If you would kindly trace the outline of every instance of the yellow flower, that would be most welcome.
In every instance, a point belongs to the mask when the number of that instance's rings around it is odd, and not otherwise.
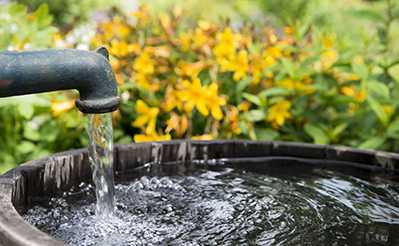
[[[247,73],[249,69],[248,59],[248,55],[246,51],[245,50],[241,50],[238,54],[233,60],[231,66],[232,64],[232,69],[234,73],[233,75],[233,79],[236,81],[238,81],[244,77]]]
[[[126,42],[122,41],[112,40],[110,49],[110,53],[113,55],[120,57],[126,56],[129,52],[128,48],[128,44]]]
[[[206,134],[202,135],[192,136],[191,140],[192,139],[193,140],[199,140],[206,141],[213,140],[213,136],[210,134]]]
[[[337,34],[333,33],[332,34],[324,36],[321,38],[321,42],[324,48],[327,49],[331,49],[333,48],[336,37],[336,35]]]
[[[223,32],[218,34],[217,35],[218,44],[213,48],[213,52],[217,59],[230,59],[234,56],[236,44],[234,35],[231,29],[229,28],[225,28]]]
[[[282,57],[282,52],[280,48],[276,46],[273,46],[266,48],[265,53],[265,55],[270,56],[276,59]]]
[[[221,120],[223,117],[223,113],[220,107],[226,105],[226,99],[218,95],[218,85],[215,83],[213,83],[208,86],[207,86],[205,90],[206,92],[206,101],[209,108],[211,112],[211,115],[217,120]]]
[[[133,64],[133,66],[134,70],[140,73],[145,74],[153,74],[155,69],[155,63],[151,57],[150,53],[148,51],[144,51],[136,58]]]
[[[355,98],[358,102],[362,102],[366,99],[367,95],[365,90],[361,90],[357,92],[355,96]]]
[[[321,68],[325,70],[331,67],[338,59],[338,53],[334,49],[330,49],[323,52],[322,53],[320,59],[321,65],[323,67]]]
[[[112,67],[112,68],[114,71],[118,71],[122,66],[121,61],[120,63],[120,59],[116,59],[115,57],[111,56],[110,59],[110,63]]]
[[[153,133],[151,134],[138,134],[134,135],[134,141],[138,143],[139,142],[144,142],[161,141],[167,141],[171,140],[171,136],[170,134],[160,135],[156,134],[158,133]]]
[[[198,76],[198,75],[205,66],[205,63],[202,61],[201,61],[193,63],[179,62],[175,70],[178,75],[182,77],[189,77],[194,78]]]
[[[108,22],[101,23],[100,25],[100,29],[102,30],[105,42],[106,41],[110,40],[115,37],[116,37],[123,40],[127,38],[127,37],[130,33],[131,28],[123,21],[118,17],[115,17],[112,21]]]
[[[64,48],[66,47],[66,43],[60,32],[59,33],[58,31],[54,33],[52,39],[53,37],[53,42],[56,47],[59,48]]]
[[[190,112],[192,111],[194,107],[204,116],[208,116],[209,112],[207,105],[206,88],[201,86],[201,81],[197,78],[193,78],[191,82],[187,80],[182,81],[182,89],[183,90],[179,91],[179,95],[180,99],[184,102],[184,108],[186,112]]]
[[[188,127],[188,119],[186,115],[180,116],[175,113],[171,113],[171,117],[170,118],[167,122],[167,127],[165,131],[167,133],[172,132],[170,131],[175,130],[177,136],[179,137],[181,136],[187,131]]]
[[[248,111],[251,105],[250,102],[249,102],[245,100],[241,102],[237,107],[239,111],[246,112]]]
[[[228,125],[232,133],[236,134],[237,135],[241,133],[240,125],[239,124],[239,109],[233,106],[232,106],[230,110],[228,110],[227,115]]]
[[[271,28],[265,28],[264,31],[266,38],[268,42],[268,43],[273,44],[275,44],[278,40],[278,38],[275,33],[275,32],[276,31]]]
[[[357,91],[354,86],[345,86],[341,88],[341,92],[342,94],[347,96],[352,97],[357,101],[359,102],[363,102],[366,98],[367,95],[366,94],[365,90],[361,90]]]
[[[229,44],[234,46],[235,38],[233,31],[228,27],[226,27],[223,31],[223,32],[217,35],[217,39],[220,43]]]
[[[124,82],[124,81],[123,77],[121,73],[115,72],[115,78],[118,84],[118,85],[122,85]]]
[[[285,100],[281,100],[273,105],[269,108],[266,120],[271,123],[274,128],[277,128],[285,124],[286,119],[288,119],[292,117],[290,112],[288,111],[291,107],[291,103],[289,101]]]
[[[172,24],[170,16],[164,13],[161,13],[159,16],[159,20],[162,27],[166,32],[166,33],[170,34],[172,31]]]
[[[266,52],[264,52],[263,55],[255,54],[251,54],[250,59],[251,63],[249,69],[252,75],[252,83],[256,85],[259,83],[264,74],[264,70],[268,67],[272,65],[276,62],[275,58],[269,55],[266,55]],[[269,73],[265,73],[266,77],[273,77],[273,75],[271,72],[267,72]]]
[[[293,35],[294,34],[294,30],[292,26],[285,26],[284,29],[284,33],[287,35]]]
[[[192,34],[191,32],[187,32],[185,33],[181,33],[178,37],[178,41],[180,49],[184,52],[185,52],[189,51],[191,46],[192,40]]]
[[[163,109],[168,112],[174,109],[175,108],[181,109],[182,107],[182,102],[179,97],[180,96],[179,91],[174,90],[172,87],[167,87],[165,94],[165,100],[163,104],[162,105]]]
[[[147,25],[150,19],[149,6],[144,4],[145,5],[141,5],[138,10],[132,13],[132,16],[136,18],[138,24],[143,26]]]
[[[74,100],[66,100],[68,101],[58,102],[52,102],[51,107],[52,114],[55,116],[58,116],[65,112],[69,111],[71,109],[75,106],[75,104]]]
[[[299,92],[302,92],[306,94],[312,93],[316,90],[315,89],[312,85],[310,85],[306,83],[310,83],[307,78],[305,78],[306,84],[304,82],[290,79],[285,79],[278,82],[278,85],[289,90],[295,90]]]
[[[333,68],[330,72],[330,73],[334,78],[335,79],[340,83],[345,83],[343,82],[351,81],[360,80],[360,77],[357,75],[353,73],[351,73],[345,72],[337,68]]]
[[[147,47],[146,50],[148,53],[152,53],[155,56],[166,58],[170,57],[171,51],[170,47],[169,47],[165,45],[160,45],[162,46],[151,47]]]
[[[135,108],[138,115],[137,119],[131,124],[135,127],[144,129],[146,134],[149,135],[155,134],[157,114],[158,116],[159,110],[159,109],[155,107],[149,107],[144,101],[140,100],[137,100]]]
[[[139,55],[135,60],[133,64],[133,69],[138,72],[145,74],[153,74],[155,69],[155,63],[152,59],[150,53],[151,52],[145,51]]]
[[[394,112],[394,107],[390,105],[384,105],[383,108],[383,110],[388,117],[391,117]]]
[[[151,77],[152,76],[141,73],[135,73],[133,79],[134,77],[134,80],[140,88],[153,92],[157,91],[160,89],[160,85],[158,83],[151,79]]]
[[[199,20],[198,23],[198,25],[201,29],[207,31],[205,30],[209,30],[215,28],[215,25],[213,23],[203,20]]]
[[[345,86],[341,88],[342,95],[343,93],[344,95],[353,97],[355,94],[355,90],[353,86]]]
[[[206,34],[205,30],[204,32],[201,28],[196,28],[194,33],[193,42],[193,47],[196,48],[201,48],[204,46],[208,45],[209,41],[210,43],[210,37]]]

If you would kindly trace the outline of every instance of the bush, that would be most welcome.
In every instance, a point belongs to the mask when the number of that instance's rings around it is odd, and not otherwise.
[[[399,50],[392,41],[398,34],[398,5],[393,1],[385,0],[370,4],[362,3],[344,11],[352,17],[345,28],[360,30],[367,26],[367,32],[347,31],[319,19],[320,14],[314,13],[314,7],[306,7],[306,14],[311,18],[299,18],[297,22],[291,22],[292,18],[278,16],[291,15],[296,11],[276,12],[275,18],[258,18],[256,23],[247,18],[232,22],[228,20],[217,22],[201,19],[186,18],[185,8],[175,7],[166,12],[152,11],[144,5],[133,14],[111,13],[108,21],[99,23],[90,44],[93,49],[105,44],[111,53],[111,62],[117,77],[122,103],[120,110],[113,113],[115,141],[121,143],[170,139],[192,137],[196,139],[239,138],[312,142],[322,144],[342,144],[356,147],[398,151],[399,126],[398,103],[395,99],[399,97]],[[86,119],[74,106],[75,94],[71,92],[62,92],[0,100],[0,164],[0,172],[24,161],[59,151],[87,145]],[[0,25],[0,49],[46,48],[60,42],[60,36],[51,25],[51,18],[45,5],[29,14],[24,7],[14,4],[0,6],[0,20],[6,25]],[[330,15],[339,24],[341,12],[337,11]],[[277,19],[285,25],[270,25],[270,19]],[[338,10],[324,5],[323,11]],[[324,0],[313,2],[327,4]],[[78,44],[66,44],[69,48]]]
[[[230,27],[228,23],[216,24],[200,20],[194,26],[180,21],[183,14],[180,8],[175,8],[169,12],[155,16],[144,6],[134,14],[136,22],[130,16],[116,15],[110,21],[99,24],[97,34],[93,41],[93,47],[106,43],[112,55],[111,60],[119,82],[123,100],[120,115],[121,120],[119,124],[125,133],[134,134],[135,141],[158,140],[184,137],[191,134],[200,139],[227,138],[274,139],[311,142],[322,144],[341,144],[364,148],[375,148],[389,150],[398,150],[397,140],[399,127],[396,101],[392,100],[398,95],[398,85],[387,71],[367,53],[356,53],[349,47],[341,44],[336,34],[310,28],[304,29],[287,26],[278,30],[266,25],[258,27],[246,23],[237,28]]]

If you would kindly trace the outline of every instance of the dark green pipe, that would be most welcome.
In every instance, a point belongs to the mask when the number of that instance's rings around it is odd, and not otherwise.
[[[100,48],[95,52],[71,49],[16,52],[4,52],[0,53],[0,97],[6,97],[29,94],[62,90],[77,89],[80,94],[80,99],[76,100],[76,105],[83,113],[102,113],[114,111],[118,108],[119,102],[115,77],[111,67],[108,61],[108,51],[104,48]]]

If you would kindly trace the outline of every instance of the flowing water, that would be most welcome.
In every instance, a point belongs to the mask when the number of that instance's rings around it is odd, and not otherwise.
[[[95,191],[97,199],[96,206],[96,213],[98,217],[103,218],[109,217],[113,215],[115,205],[114,200],[114,187],[113,164],[113,133],[111,112],[104,114],[88,114],[89,119],[88,132],[90,142],[89,143],[89,157],[92,170],[92,176],[95,187]]]
[[[71,245],[399,245],[399,185],[377,177],[372,179],[362,179],[336,172],[318,169],[279,175],[265,172],[251,172],[223,167],[208,169],[199,167],[181,174],[137,177],[129,182],[116,185],[115,192],[116,208],[114,216],[105,221],[96,221],[95,210],[95,192],[91,185],[83,184],[62,197],[52,198],[50,202],[35,206],[24,215],[26,220],[41,230]]]

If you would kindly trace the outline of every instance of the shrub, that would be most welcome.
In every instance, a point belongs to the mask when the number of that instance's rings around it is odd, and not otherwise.
[[[120,115],[121,120],[119,124],[126,133],[133,134],[136,141],[169,139],[185,137],[190,134],[201,139],[221,138],[279,139],[283,140],[313,142],[321,144],[343,144],[363,148],[376,148],[396,151],[399,126],[396,101],[392,100],[398,92],[398,86],[392,77],[387,75],[378,63],[366,54],[352,52],[350,47],[341,45],[336,33],[328,33],[315,29],[299,29],[289,25],[279,30],[266,25],[257,28],[248,23],[234,28],[227,23],[217,24],[201,20],[194,25],[180,21],[183,14],[178,7],[166,13],[155,16],[144,6],[131,16],[117,15],[107,22],[100,23],[92,47],[106,43],[111,53],[111,62],[116,73],[123,100]]]

